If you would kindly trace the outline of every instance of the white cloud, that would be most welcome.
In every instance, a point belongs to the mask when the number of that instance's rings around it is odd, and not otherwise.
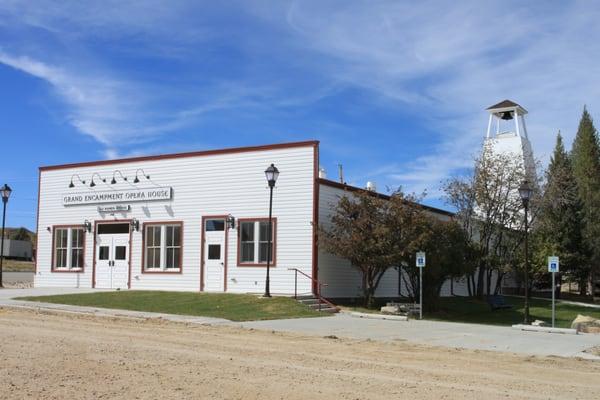
[[[73,1],[36,3],[35,8],[23,2],[4,0],[0,5],[0,29],[31,36],[16,44],[4,39],[0,62],[46,81],[67,105],[69,121],[81,131],[104,144],[106,158],[135,153],[130,144],[148,141],[193,124],[207,114],[226,109],[272,111],[279,108],[300,109],[346,87],[364,89],[388,107],[410,114],[433,132],[427,154],[408,161],[383,160],[380,165],[367,159],[371,172],[349,178],[361,181],[377,178],[380,187],[403,184],[408,190],[436,192],[440,181],[470,165],[485,132],[487,120],[484,108],[507,97],[529,108],[528,127],[536,156],[546,159],[552,148],[556,131],[561,128],[567,143],[572,139],[584,102],[595,112],[593,102],[600,93],[600,46],[599,8],[586,3],[460,2],[335,1],[243,2],[221,8],[187,1],[103,2],[97,5]],[[236,71],[241,75],[227,78],[218,71],[178,79],[179,88],[170,88],[170,81],[153,81],[112,65],[90,42],[129,54],[142,55],[144,62],[178,57],[191,63],[209,56],[203,44],[211,40],[220,45],[223,38],[236,59],[236,52],[257,54],[258,61]],[[345,156],[361,159],[363,150],[359,144],[327,136],[327,146],[338,144]],[[282,71],[264,65],[280,62]],[[332,124],[340,121],[326,120],[322,124]]]
[[[374,2],[328,2],[293,2],[287,10],[285,22],[297,36],[297,44],[327,57],[328,62],[322,64],[319,58],[314,66],[349,85],[365,88],[381,95],[391,104],[414,111],[414,115],[439,132],[432,140],[436,145],[433,151],[413,161],[396,164],[397,171],[387,171],[379,176],[391,185],[404,184],[408,190],[420,191],[425,188],[435,192],[446,177],[470,165],[485,132],[487,119],[484,108],[506,98],[513,99],[529,109],[528,128],[536,156],[546,160],[552,149],[556,131],[562,129],[568,143],[573,137],[583,104],[592,102],[600,93],[599,47],[600,29],[597,25],[600,9],[587,3],[549,4],[460,2],[451,4],[437,1],[406,3],[392,1]],[[282,19],[267,8],[257,11],[268,20],[275,24]]]

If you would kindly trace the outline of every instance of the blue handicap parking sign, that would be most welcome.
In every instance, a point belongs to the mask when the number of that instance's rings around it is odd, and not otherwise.
[[[559,258],[555,256],[550,256],[552,257],[548,257],[548,272],[552,273],[559,272]]]

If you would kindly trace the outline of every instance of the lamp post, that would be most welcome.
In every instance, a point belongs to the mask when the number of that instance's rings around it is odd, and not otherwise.
[[[271,297],[270,290],[270,269],[272,241],[272,211],[273,193],[273,189],[277,180],[279,173],[278,169],[272,163],[265,171],[266,178],[269,186],[270,191],[269,208],[268,230],[267,232],[268,236],[267,255],[267,264],[266,275],[265,290],[264,297]]]
[[[2,273],[4,253],[4,245],[5,227],[5,223],[6,207],[7,203],[12,191],[10,187],[5,183],[0,189],[0,194],[2,198],[3,206],[2,229],[1,233],[0,246],[0,287],[3,287]]]
[[[524,208],[524,224],[525,232],[524,247],[525,255],[524,278],[525,291],[524,308],[524,324],[529,325],[529,261],[528,236],[528,232],[529,226],[528,215],[529,201],[532,195],[533,191],[527,180],[524,180],[518,189]]]

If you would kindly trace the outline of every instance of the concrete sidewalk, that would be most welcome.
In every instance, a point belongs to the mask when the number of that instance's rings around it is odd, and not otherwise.
[[[599,356],[594,356],[583,351],[600,345],[600,335],[583,334],[571,335],[516,331],[509,327],[423,320],[397,321],[357,318],[344,313],[327,318],[296,319],[244,322],[238,325],[246,328],[263,329],[323,336],[334,335],[341,338],[347,338],[389,341],[403,340],[422,344],[448,347],[508,352],[521,354],[545,356],[578,357],[600,360]]]
[[[171,321],[199,324],[218,324],[318,336],[332,336],[363,340],[395,341],[400,340],[422,344],[458,348],[507,352],[521,354],[545,356],[578,357],[600,360],[600,358],[584,351],[594,347],[600,347],[600,335],[585,334],[571,335],[516,331],[509,327],[474,324],[456,323],[423,320],[397,321],[359,318],[343,313],[328,317],[242,322],[233,322],[225,319],[167,314],[43,303],[29,302],[12,299],[16,297],[98,292],[103,290],[93,289],[36,288],[34,289],[0,289],[0,306],[19,307],[85,314],[107,317],[118,317],[144,319],[151,318],[158,318]]]

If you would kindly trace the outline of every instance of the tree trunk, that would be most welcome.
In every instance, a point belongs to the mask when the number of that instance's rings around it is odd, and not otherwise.
[[[580,296],[586,296],[587,294],[587,279],[583,278],[579,281],[579,292]]]
[[[489,296],[491,293],[491,281],[493,274],[494,270],[490,269],[488,269],[486,273],[486,294]]]
[[[483,298],[484,292],[484,281],[485,273],[486,269],[482,262],[479,267],[478,275],[477,280],[477,284],[476,293],[478,298]]]
[[[499,294],[499,293],[501,289],[502,281],[505,274],[506,273],[498,273],[498,277],[495,285],[494,294],[495,295]]]

